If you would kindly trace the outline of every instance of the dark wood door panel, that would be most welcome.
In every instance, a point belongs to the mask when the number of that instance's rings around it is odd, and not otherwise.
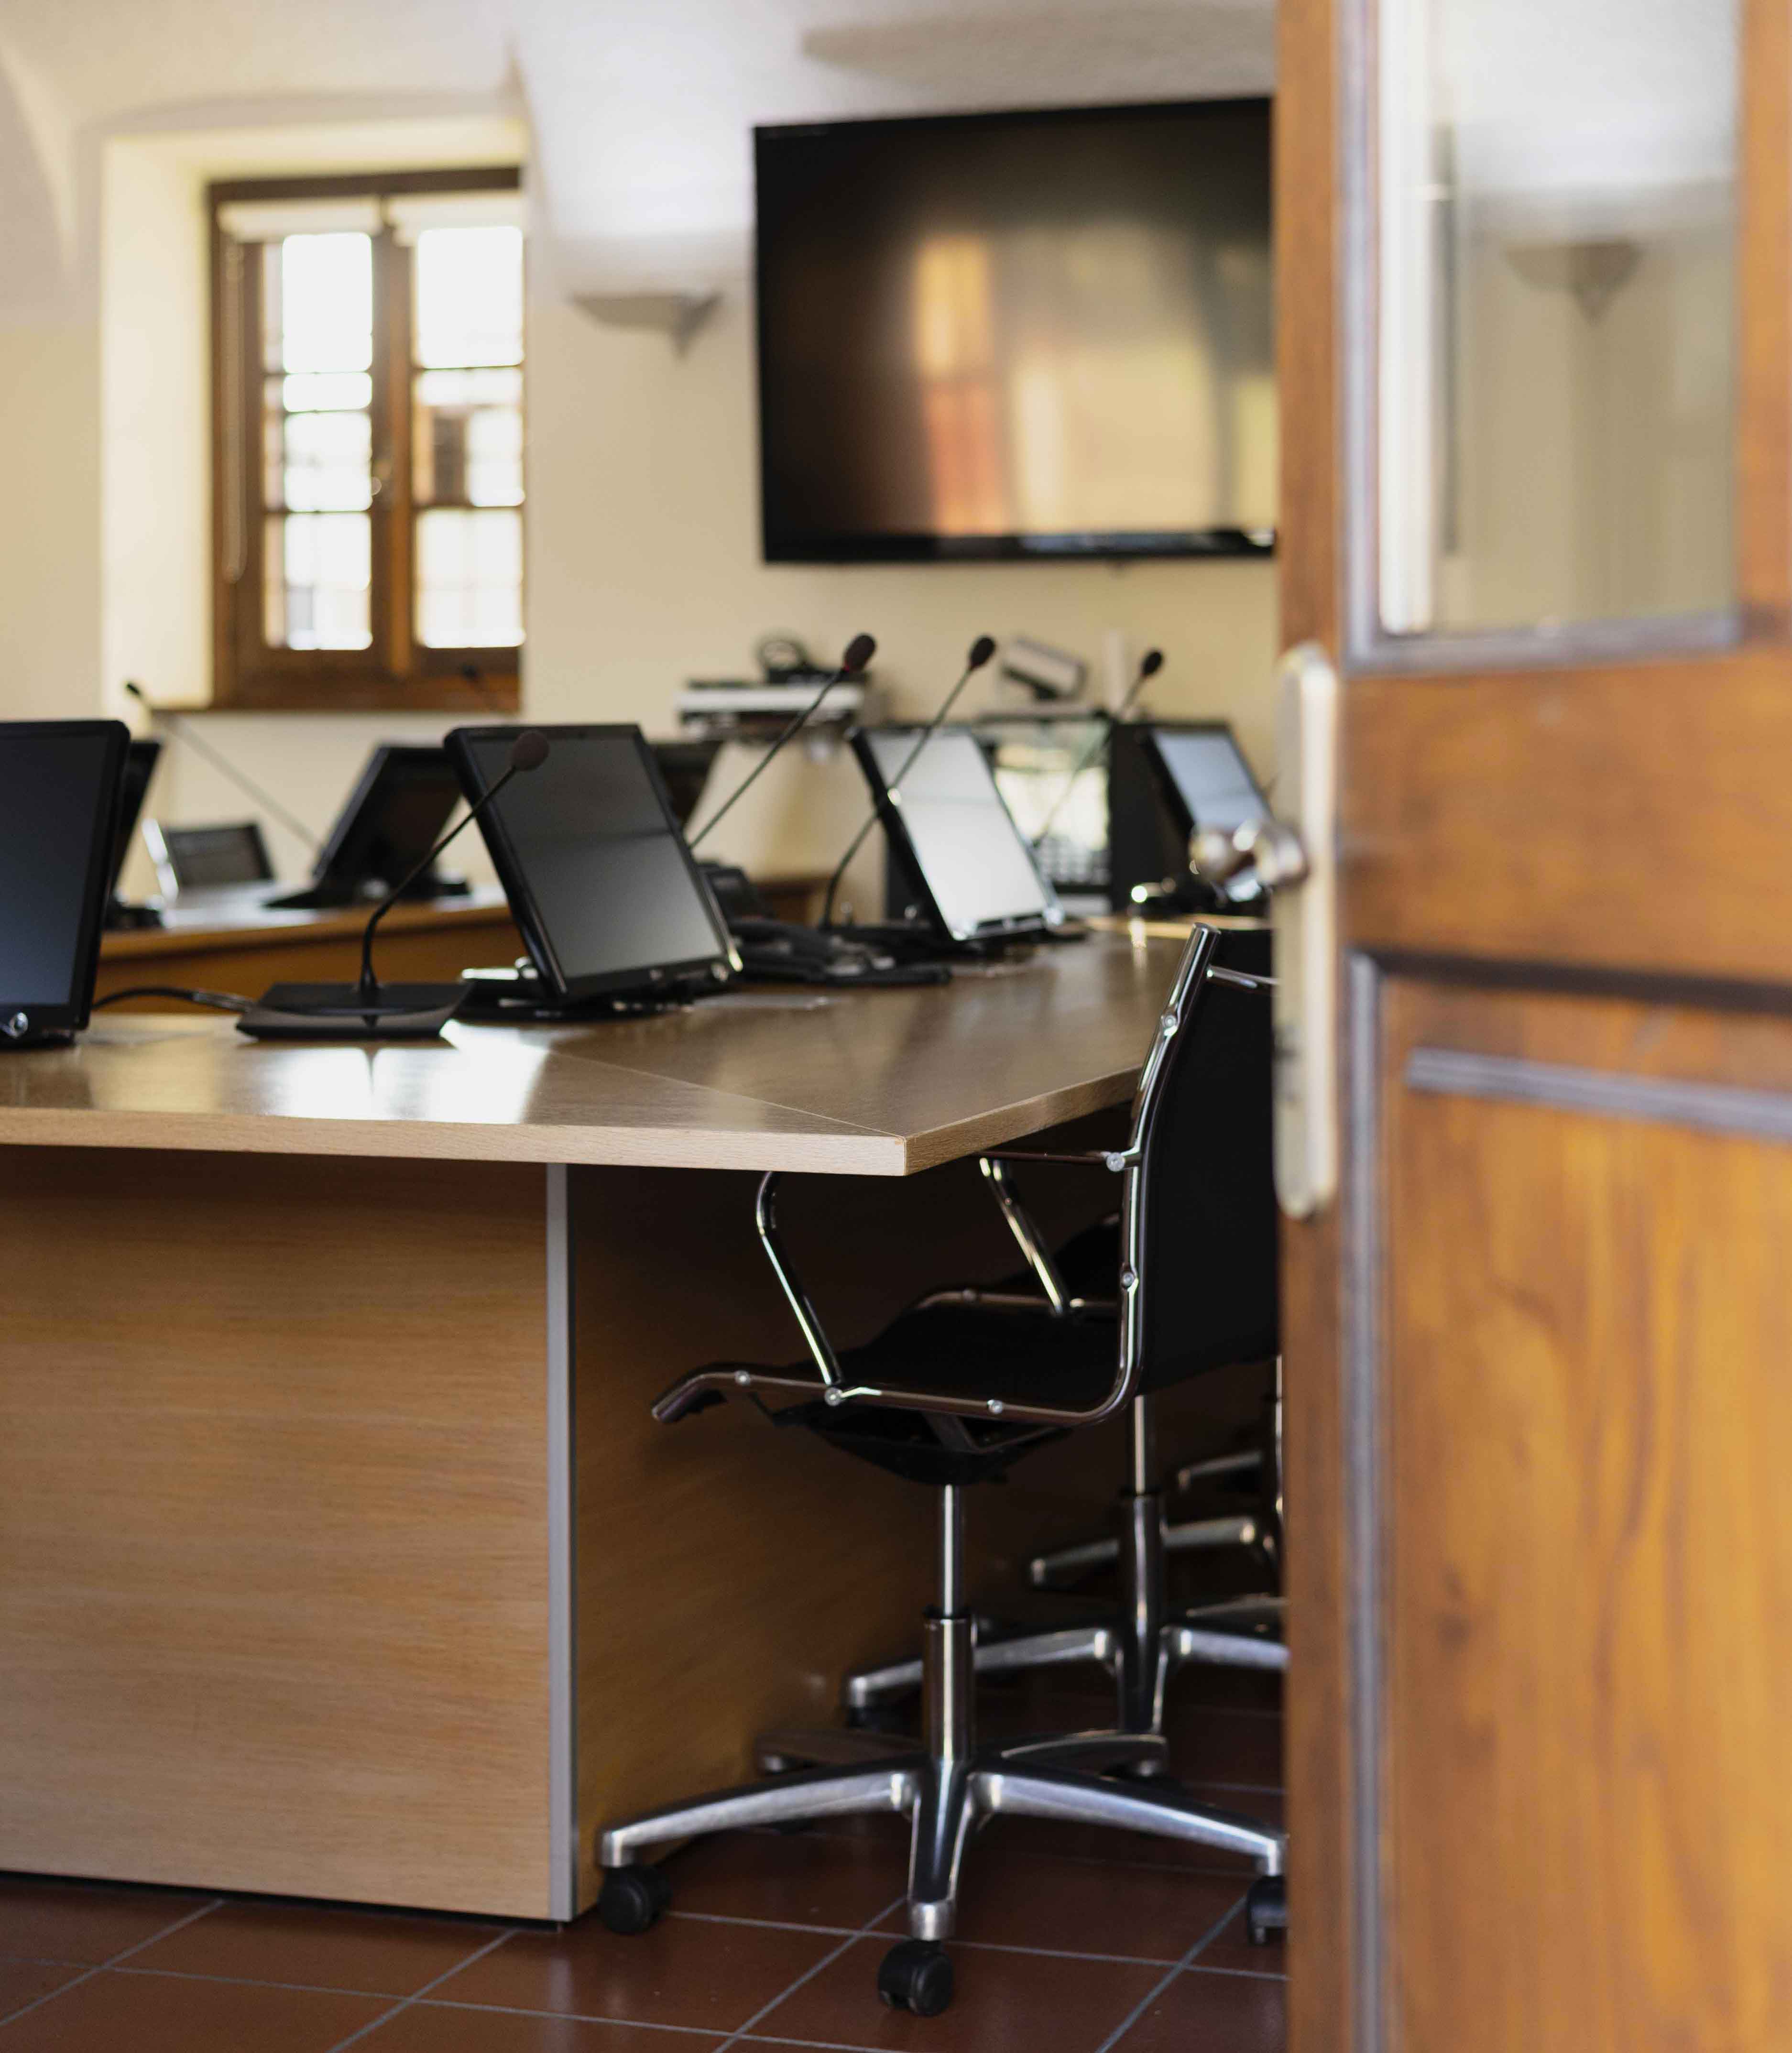
[[[1352,679],[1345,694],[1341,858],[1350,940],[1377,951],[1476,957],[1762,983],[1792,981],[1792,867],[1785,858],[1792,816],[1792,658],[1770,650],[1656,664],[1458,677]]]
[[[1792,1721],[1792,1022],[1723,1019],[1594,999],[1448,991],[1395,982],[1386,988],[1383,1113],[1389,1254],[1381,1388],[1381,1805],[1388,2043],[1404,2053],[1751,2053],[1792,2042],[1792,1780],[1776,1770]]]

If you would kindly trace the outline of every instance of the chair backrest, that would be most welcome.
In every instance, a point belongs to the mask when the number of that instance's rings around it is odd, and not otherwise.
[[[1133,1144],[1138,1160],[1126,1180],[1122,1237],[1124,1260],[1138,1280],[1123,1296],[1122,1338],[1141,1390],[1156,1389],[1212,1368],[1268,1358],[1278,1352],[1278,1211],[1273,1184],[1273,999],[1268,986],[1234,983],[1212,969],[1267,979],[1271,971],[1267,932],[1227,930],[1204,944],[1198,928],[1178,975],[1134,1105]]]

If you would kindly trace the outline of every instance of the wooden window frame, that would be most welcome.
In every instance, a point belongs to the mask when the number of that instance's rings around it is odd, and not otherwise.
[[[371,412],[377,489],[371,505],[371,646],[366,650],[293,650],[269,646],[265,637],[262,277],[264,245],[238,243],[222,229],[218,210],[228,202],[519,190],[521,170],[513,166],[219,182],[206,188],[210,249],[214,707],[242,711],[514,712],[521,705],[519,649],[426,649],[415,640],[411,578],[414,500],[411,257],[389,227],[374,237],[374,382]]]

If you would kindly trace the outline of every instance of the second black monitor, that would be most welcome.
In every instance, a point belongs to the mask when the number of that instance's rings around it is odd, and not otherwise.
[[[1110,899],[1117,909],[1136,902],[1138,892],[1185,907],[1204,909],[1214,903],[1214,894],[1189,871],[1189,841],[1196,830],[1217,829],[1229,834],[1249,822],[1269,818],[1269,806],[1228,723],[1150,720],[1120,724],[1114,728],[1110,747]]]
[[[859,730],[853,744],[894,850],[921,896],[922,910],[941,934],[958,941],[1039,931],[1063,924],[1063,910],[1003,801],[992,767],[973,728],[949,725],[938,730],[915,756],[921,729],[893,727]]]
[[[594,724],[544,727],[551,752],[540,768],[516,779],[480,816],[478,823],[540,977],[556,1000],[576,1002],[727,975],[731,954],[727,928],[685,844],[651,752],[637,726]],[[455,729],[446,744],[468,799],[474,802],[492,789],[505,771],[517,731],[509,726]]]

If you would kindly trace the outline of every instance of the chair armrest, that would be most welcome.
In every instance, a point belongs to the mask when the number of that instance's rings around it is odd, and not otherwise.
[[[776,1220],[776,1194],[780,1180],[779,1172],[772,1172],[761,1180],[756,1201],[756,1227],[764,1250],[792,1312],[825,1389],[839,1388],[842,1380],[837,1359],[820,1319],[784,1250]]]

